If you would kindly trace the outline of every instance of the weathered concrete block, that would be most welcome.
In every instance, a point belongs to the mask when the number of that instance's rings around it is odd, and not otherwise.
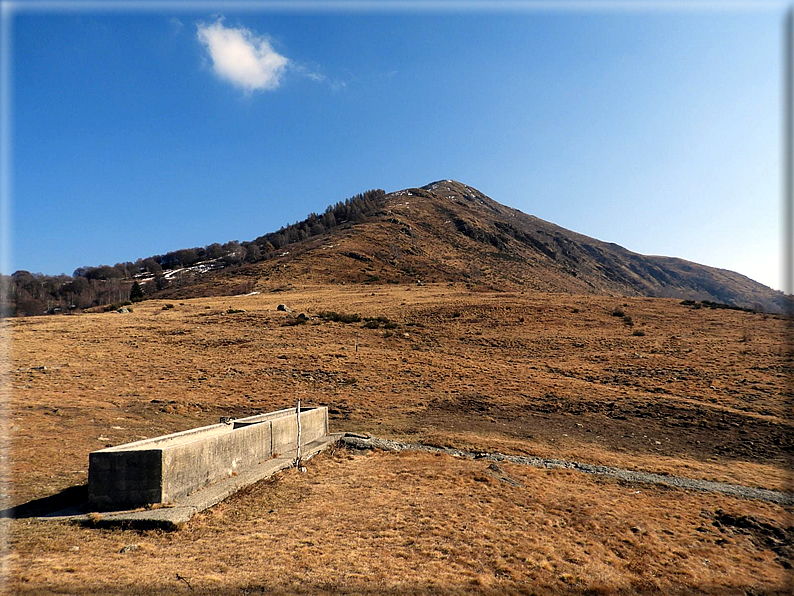
[[[295,409],[287,409],[237,420],[234,423],[235,427],[269,421],[271,425],[271,432],[272,440],[271,451],[282,456],[294,456],[297,449],[297,418]],[[328,413],[326,407],[317,407],[315,408],[301,408],[301,446],[328,435]]]
[[[297,434],[297,417],[293,415],[286,415],[272,419],[272,451],[285,455],[294,456],[297,449],[297,443],[295,438]],[[301,412],[301,446],[309,443],[328,434],[327,408],[318,408]]]
[[[93,452],[89,455],[89,499],[94,506],[103,508],[122,507],[135,507],[153,503],[174,501],[220,479],[249,468],[271,458],[274,453],[284,456],[294,456],[297,448],[297,415],[294,408],[236,420],[233,424],[217,424],[109,448]],[[328,434],[328,416],[326,407],[301,408],[301,445],[307,444]]]
[[[143,504],[161,502],[161,494],[162,459],[160,450],[153,449],[120,452],[109,449],[89,454],[89,498],[91,502],[103,507],[118,503]]]
[[[174,445],[162,451],[162,490],[161,501],[166,502],[175,500],[220,478],[226,477],[270,458],[271,454],[271,438],[270,425],[265,423],[247,426],[208,436],[185,443]]]

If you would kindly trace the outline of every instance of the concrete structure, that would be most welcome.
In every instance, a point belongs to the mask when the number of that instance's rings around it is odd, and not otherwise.
[[[112,447],[89,453],[89,501],[92,507],[103,509],[114,509],[138,507],[150,504],[175,502],[217,481],[237,475],[273,458],[286,459],[295,457],[297,450],[297,409],[282,410]],[[328,436],[328,414],[326,406],[301,408],[301,448]]]

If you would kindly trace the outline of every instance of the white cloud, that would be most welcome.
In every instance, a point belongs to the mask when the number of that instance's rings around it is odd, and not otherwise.
[[[347,86],[346,82],[341,80],[331,79],[325,75],[315,70],[312,70],[305,66],[291,62],[289,66],[292,71],[315,82],[320,83],[328,84],[332,90],[332,91],[337,92],[343,89]]]
[[[177,35],[183,30],[184,25],[180,19],[174,17],[168,20],[174,34]]]
[[[310,79],[317,82],[325,82],[328,78],[324,75],[319,73],[308,71],[307,70],[306,76]]]
[[[279,87],[281,78],[290,62],[288,58],[277,53],[272,47],[266,38],[256,35],[246,28],[233,28],[224,26],[222,17],[214,23],[207,25],[200,22],[197,26],[197,38],[207,49],[212,60],[213,68],[217,75],[248,92],[259,90],[273,90]]]

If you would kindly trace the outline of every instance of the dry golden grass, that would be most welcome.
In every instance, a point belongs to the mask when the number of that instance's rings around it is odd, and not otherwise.
[[[786,468],[745,461],[732,461],[728,466],[725,462],[713,461],[703,461],[690,457],[673,457],[660,455],[628,453],[624,451],[614,452],[592,444],[561,447],[553,443],[537,442],[530,443],[507,439],[497,435],[478,434],[473,432],[461,433],[448,432],[428,435],[423,439],[429,444],[455,448],[476,453],[488,451],[583,462],[598,465],[699,479],[783,491],[792,491],[792,471]]]
[[[717,509],[783,524],[786,513],[777,506],[710,495],[623,485],[568,471],[536,469],[501,463],[504,473],[524,486],[511,486],[485,474],[488,463],[417,452],[356,454],[339,450],[311,461],[307,475],[289,471],[254,486],[201,515],[176,533],[115,531],[72,527],[58,522],[16,521],[14,545],[16,571],[13,589],[20,594],[57,592],[80,594],[189,593],[184,577],[196,593],[350,593],[357,594],[458,593],[512,594],[587,593],[733,594],[783,592],[788,578],[772,552],[758,548],[752,537],[732,529],[721,533],[711,522]],[[122,547],[136,543],[137,549],[121,555]]]
[[[793,443],[787,407],[791,366],[783,351],[784,321],[775,317],[732,311],[692,310],[672,300],[508,293],[473,293],[460,286],[320,286],[252,296],[185,300],[164,311],[162,300],[136,304],[133,312],[13,320],[12,375],[14,393],[7,418],[12,434],[12,504],[21,504],[86,482],[89,451],[218,421],[218,416],[239,416],[291,406],[297,400],[330,406],[332,428],[476,450],[538,455],[791,491],[786,459]],[[342,452],[310,463],[308,477],[286,473],[208,511],[175,534],[108,531],[26,519],[5,520],[13,535],[11,588],[18,593],[131,594],[210,593],[414,593],[671,593],[756,594],[786,590],[783,568],[767,544],[733,529],[722,535],[710,522],[717,508],[788,528],[787,511],[775,505],[645,486],[629,487],[575,473],[502,466],[523,488],[512,487],[484,474],[486,463],[417,453],[353,456]],[[279,302],[312,316],[327,310],[391,319],[398,327],[373,329],[319,320],[289,327]],[[633,327],[611,313],[618,306],[632,317]],[[134,542],[139,548],[121,555],[119,549]]]

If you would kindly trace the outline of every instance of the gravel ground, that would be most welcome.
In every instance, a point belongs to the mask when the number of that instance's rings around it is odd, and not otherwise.
[[[658,484],[680,488],[720,493],[747,499],[756,499],[783,505],[794,505],[794,495],[777,491],[747,487],[739,485],[643,472],[555,459],[509,455],[497,453],[473,453],[455,449],[410,443],[405,443],[388,439],[347,433],[340,441],[347,447],[358,449],[380,449],[390,451],[417,450],[444,453],[457,457],[472,459],[480,459],[497,462],[501,461],[543,468],[562,468],[571,469],[586,473],[607,476],[627,482]]]

